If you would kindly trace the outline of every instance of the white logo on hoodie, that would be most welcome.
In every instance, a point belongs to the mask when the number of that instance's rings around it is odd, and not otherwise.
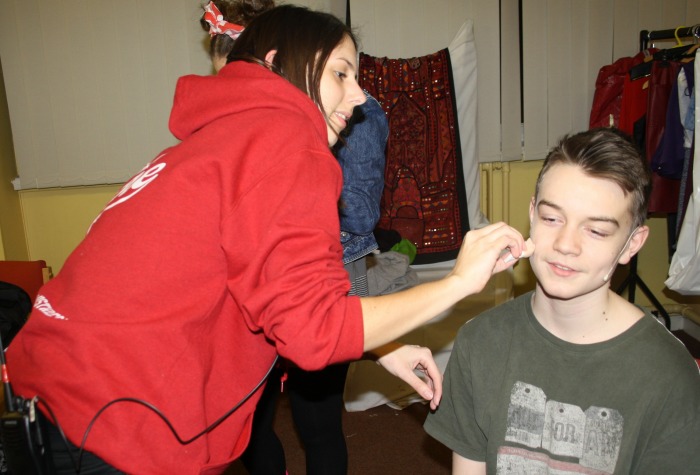
[[[68,318],[61,314],[55,311],[46,297],[42,295],[38,295],[34,304],[34,308],[35,308],[46,316],[52,318],[63,320],[68,320]]]
[[[161,154],[152,161],[128,182],[124,185],[120,191],[94,220],[90,227],[101,217],[103,213],[116,206],[125,202],[133,197],[158,177],[159,173],[166,167],[166,163],[155,163],[166,154]]]

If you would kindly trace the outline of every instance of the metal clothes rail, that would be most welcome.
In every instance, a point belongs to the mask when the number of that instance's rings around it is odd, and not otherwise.
[[[652,31],[646,30],[641,30],[639,35],[640,41],[640,51],[647,49],[650,41],[657,40],[662,40],[678,38],[689,38],[691,37],[700,38],[700,24],[689,27],[682,26],[675,29],[657,30]]]

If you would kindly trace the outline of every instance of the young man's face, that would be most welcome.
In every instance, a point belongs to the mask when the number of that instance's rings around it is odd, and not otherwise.
[[[530,260],[540,288],[551,298],[566,300],[596,292],[606,292],[608,287],[607,280],[618,263],[626,264],[644,243],[648,230],[645,226],[633,231],[630,209],[631,196],[625,196],[622,189],[612,181],[588,176],[577,166],[557,164],[546,172],[540,185],[539,196],[530,204],[531,236],[536,248]],[[634,236],[627,242],[632,232]]]

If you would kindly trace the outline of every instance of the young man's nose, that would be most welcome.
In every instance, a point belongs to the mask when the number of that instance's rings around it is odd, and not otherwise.
[[[554,242],[554,249],[563,254],[576,254],[580,253],[580,237],[578,229],[572,229],[564,226],[559,231]]]

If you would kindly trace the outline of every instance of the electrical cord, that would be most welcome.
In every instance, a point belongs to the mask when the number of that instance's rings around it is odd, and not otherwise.
[[[226,420],[260,388],[268,378],[280,356],[276,356],[272,364],[260,381],[237,403],[225,413],[211,424],[195,435],[187,439],[183,439],[165,415],[154,405],[140,399],[127,397],[119,398],[113,400],[107,403],[93,416],[86,429],[79,448],[77,462],[72,452],[69,442],[54,413],[47,403],[37,396],[31,400],[41,404],[49,414],[65,445],[73,466],[77,475],[80,474],[83,453],[89,434],[97,420],[108,408],[115,404],[127,402],[141,405],[152,411],[164,422],[176,439],[182,445],[187,445],[213,430]]]

